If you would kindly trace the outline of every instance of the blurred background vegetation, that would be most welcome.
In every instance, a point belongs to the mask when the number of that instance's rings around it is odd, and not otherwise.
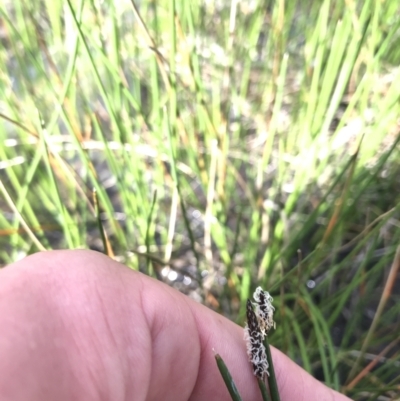
[[[102,0],[1,0],[0,5],[0,263],[4,265],[41,249],[88,248],[106,253],[129,266],[159,279],[242,324],[246,300],[258,284],[275,297],[277,327],[269,340],[317,378],[356,400],[400,400],[400,302],[399,255],[400,164],[399,153],[400,127],[400,6],[397,0],[277,1],[260,0],[122,1]]]

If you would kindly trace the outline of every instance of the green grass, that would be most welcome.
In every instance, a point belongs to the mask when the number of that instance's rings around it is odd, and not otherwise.
[[[397,264],[392,265],[399,240],[399,136],[400,88],[399,6],[397,1],[291,1],[213,2],[187,1],[95,2],[48,0],[24,2],[3,0],[0,9],[0,72],[0,169],[0,260],[3,265],[44,248],[90,248],[104,251],[133,268],[161,278],[164,265],[191,279],[191,285],[170,282],[187,293],[196,290],[204,302],[242,324],[246,301],[258,283],[275,296],[277,329],[270,340],[312,374],[356,400],[390,399],[399,387],[399,343],[378,357],[379,352],[398,338],[400,327],[399,287],[395,283]],[[365,375],[352,381],[366,366]],[[93,201],[93,188],[97,195],[97,206]],[[366,367],[376,357],[377,365]]]

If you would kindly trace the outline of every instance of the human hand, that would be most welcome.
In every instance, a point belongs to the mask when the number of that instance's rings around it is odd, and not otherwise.
[[[30,256],[0,271],[0,400],[21,401],[105,400],[182,401],[208,400],[228,401],[230,397],[217,368],[214,356],[215,352],[219,353],[227,365],[244,400],[260,400],[260,393],[247,357],[242,328],[164,284],[131,270],[99,253],[88,251],[53,251]],[[281,401],[345,401],[350,399],[329,389],[312,377],[274,347],[272,353]]]

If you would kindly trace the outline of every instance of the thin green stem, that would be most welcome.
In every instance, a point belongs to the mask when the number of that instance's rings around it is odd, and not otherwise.
[[[146,233],[145,237],[146,249],[146,253],[150,255],[150,228],[151,226],[153,213],[157,198],[157,191],[155,191],[153,195],[153,200],[151,206],[150,212],[148,216],[147,223]],[[150,258],[146,257],[147,273],[151,276],[155,275],[154,274],[154,269],[152,268],[152,264]]]
[[[272,401],[280,401],[280,398],[276,379],[273,362],[270,348],[267,336],[266,336],[264,340],[264,345],[266,350],[267,358],[269,366],[269,371],[270,375],[268,376],[268,380]]]
[[[226,386],[230,394],[233,401],[242,401],[242,399],[239,393],[231,375],[225,363],[219,354],[216,354],[215,357],[217,364],[219,370],[222,376]]]
[[[269,396],[268,390],[264,381],[263,379],[257,378],[258,383],[261,393],[263,401],[271,401],[270,394]]]

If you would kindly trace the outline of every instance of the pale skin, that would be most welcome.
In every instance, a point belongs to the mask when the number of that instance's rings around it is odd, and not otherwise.
[[[243,329],[220,315],[197,303],[164,284],[133,271],[101,254],[89,251],[54,251],[33,255],[0,270],[0,400],[15,401],[85,400],[140,401],[198,401],[229,401],[230,397],[215,364],[214,353],[220,353],[230,370],[244,401],[261,401],[259,390],[248,361],[243,336]],[[272,349],[275,368],[282,401],[350,401],[347,397],[329,389],[309,375],[278,350]]]

